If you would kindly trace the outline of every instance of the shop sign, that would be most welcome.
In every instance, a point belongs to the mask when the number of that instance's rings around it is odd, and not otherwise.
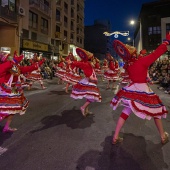
[[[48,51],[48,45],[36,42],[35,42],[28,40],[23,40],[23,48],[30,49],[32,49],[40,51]]]
[[[9,47],[1,47],[0,51],[10,53],[11,52],[11,48]]]

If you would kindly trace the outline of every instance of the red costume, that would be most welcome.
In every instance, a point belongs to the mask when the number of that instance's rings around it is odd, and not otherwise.
[[[109,60],[108,68],[104,73],[104,78],[107,80],[115,80],[113,81],[118,80],[119,76],[118,78],[118,64],[116,67],[114,60],[113,62],[113,57],[109,54],[107,54],[107,56]]]
[[[119,104],[121,102],[128,107],[139,117],[143,119],[151,119],[151,117],[154,117],[159,118],[163,117],[165,118],[167,114],[167,111],[165,107],[162,103],[158,96],[148,87],[147,80],[147,75],[148,67],[155,61],[163,54],[167,51],[167,44],[164,42],[152,53],[146,56],[141,58],[138,60],[132,60],[128,57],[126,58],[122,57],[127,64],[127,70],[129,77],[132,82],[131,84],[121,89],[112,100],[111,103],[111,108],[112,106],[115,110]],[[114,43],[121,46],[121,48],[125,48],[125,50],[129,50],[122,44],[123,43],[115,41]],[[116,52],[121,55],[115,45]]]
[[[89,53],[82,49],[78,48],[77,47],[76,51],[78,55],[79,55],[82,60],[83,61],[73,61],[71,64],[72,67],[77,67],[84,71],[85,78],[84,78],[77,83],[77,84],[73,86],[71,97],[75,99],[80,99],[85,98],[89,101],[91,102],[98,101],[96,102],[101,102],[101,97],[99,93],[99,90],[97,86],[97,78],[92,66],[88,60],[88,59],[92,57],[92,54]]]
[[[10,115],[14,115],[14,114],[18,113],[21,115],[25,113],[27,107],[29,102],[28,101],[25,97],[23,93],[22,86],[21,88],[20,74],[24,74],[30,72],[37,69],[38,67],[38,63],[36,63],[31,66],[20,66],[18,63],[22,60],[23,56],[17,57],[15,53],[13,60],[11,61],[3,61],[0,65],[0,110],[0,119],[2,119]]]

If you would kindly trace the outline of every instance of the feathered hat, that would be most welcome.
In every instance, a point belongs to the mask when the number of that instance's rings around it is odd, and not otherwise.
[[[92,53],[81,48],[76,48],[76,52],[83,61],[87,61],[93,57],[93,53]]]
[[[113,47],[115,51],[125,62],[129,62],[133,60],[133,55],[136,54],[137,50],[136,52],[136,48],[127,44],[123,44],[122,42],[118,40],[114,40],[113,43]]]

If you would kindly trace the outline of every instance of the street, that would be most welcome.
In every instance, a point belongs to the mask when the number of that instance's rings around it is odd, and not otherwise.
[[[110,102],[113,97],[115,92],[110,89],[106,91],[106,82],[99,81],[98,86],[100,90],[102,98],[102,103],[92,103],[89,108],[95,115],[90,115],[85,118],[81,115],[80,107],[84,102],[86,100],[74,100],[63,89],[65,85],[58,85],[56,77],[52,80],[45,80],[44,83],[47,89],[41,90],[39,84],[33,85],[33,89],[29,91],[25,89],[25,96],[29,99],[30,103],[25,115],[16,115],[11,125],[13,127],[19,128],[17,132],[11,133],[2,133],[2,129],[6,121],[2,121],[0,125],[1,130],[0,135],[0,170],[170,170],[170,142],[163,146],[160,142],[160,138],[156,127],[154,123],[153,119],[149,121],[140,119],[133,114],[131,114],[124,127],[122,128],[121,135],[124,139],[123,143],[115,145],[111,145],[112,137],[117,121],[123,107],[120,107],[114,112],[110,106]],[[152,85],[151,87],[153,91],[159,95],[170,113],[170,95],[166,94],[162,91],[157,89],[157,85]],[[167,119],[163,119],[163,124],[166,131],[170,134],[170,116],[168,115]],[[69,91],[71,94],[71,87]]]

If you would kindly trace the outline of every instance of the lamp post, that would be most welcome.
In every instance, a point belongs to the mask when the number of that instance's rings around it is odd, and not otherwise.
[[[132,25],[133,31],[133,47],[135,45],[134,40],[134,28],[135,22],[136,21],[132,20],[130,21],[130,25]]]
[[[141,44],[143,44],[142,37],[142,25],[140,17],[138,21],[132,20],[131,19],[130,24],[131,26],[132,24],[133,28],[133,46],[137,45],[135,46],[138,47],[138,51],[142,50],[143,49],[143,45]],[[139,26],[139,29],[137,33],[137,38],[135,43],[135,41],[134,32],[135,34],[135,29],[134,25],[135,26],[138,22],[139,25],[136,26],[137,29]]]

